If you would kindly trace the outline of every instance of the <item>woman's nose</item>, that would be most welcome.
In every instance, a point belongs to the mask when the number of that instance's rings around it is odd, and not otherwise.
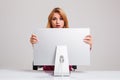
[[[59,18],[56,22],[57,23],[61,22],[60,21]]]

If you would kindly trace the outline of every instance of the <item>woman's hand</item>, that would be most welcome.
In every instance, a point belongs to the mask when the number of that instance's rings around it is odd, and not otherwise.
[[[84,39],[84,42],[90,45],[90,51],[92,48],[92,36],[91,35],[87,35]]]
[[[32,34],[30,38],[31,45],[32,44],[36,44],[38,41],[37,36],[33,34]]]

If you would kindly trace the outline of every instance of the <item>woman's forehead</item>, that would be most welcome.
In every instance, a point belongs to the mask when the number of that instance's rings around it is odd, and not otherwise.
[[[53,12],[53,17],[61,17],[63,16],[59,13],[55,12],[54,14]]]

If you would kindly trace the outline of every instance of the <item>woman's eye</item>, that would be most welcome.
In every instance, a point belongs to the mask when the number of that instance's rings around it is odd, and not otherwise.
[[[63,18],[60,18],[60,20],[63,20]]]
[[[52,18],[52,20],[56,20],[56,18]]]

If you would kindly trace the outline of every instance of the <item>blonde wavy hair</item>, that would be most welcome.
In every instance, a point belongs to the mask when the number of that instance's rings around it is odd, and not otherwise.
[[[61,8],[57,7],[53,9],[48,17],[47,29],[48,28],[53,28],[52,25],[51,20],[52,22],[52,18],[54,14],[55,13],[61,14],[60,15],[63,19],[64,23],[64,27],[62,28],[69,28],[68,24],[68,20],[66,14],[65,13]]]

